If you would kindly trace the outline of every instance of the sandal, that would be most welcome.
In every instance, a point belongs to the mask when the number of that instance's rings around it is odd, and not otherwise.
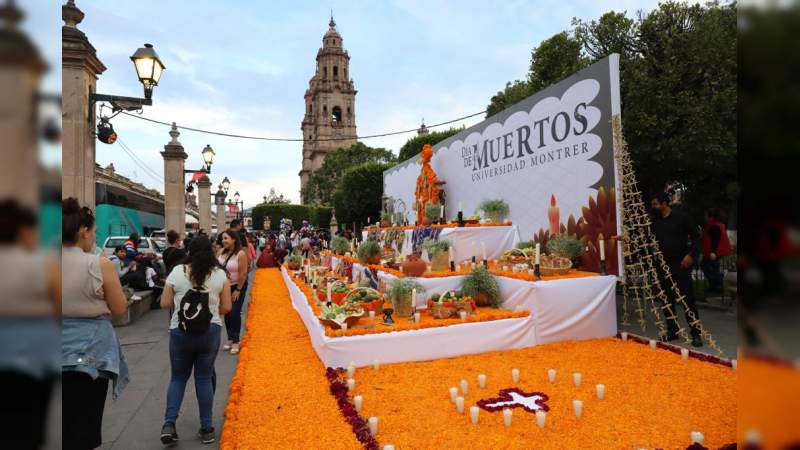
[[[235,355],[239,353],[239,345],[238,343],[234,343],[231,348],[230,350],[230,354]]]
[[[228,351],[230,350],[233,343],[232,341],[227,341],[227,343],[222,347],[224,351]]]

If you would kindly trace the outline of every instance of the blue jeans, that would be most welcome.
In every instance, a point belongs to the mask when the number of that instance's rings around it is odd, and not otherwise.
[[[242,323],[241,314],[243,304],[245,300],[248,283],[249,282],[245,281],[240,291],[239,299],[232,303],[232,308],[230,312],[224,316],[224,321],[228,338],[228,339],[234,343],[238,343],[240,340],[240,336]]]
[[[167,394],[167,403],[164,421],[176,423],[185,391],[186,385],[193,368],[194,372],[195,388],[200,412],[201,428],[207,429],[212,427],[212,410],[214,391],[213,381],[214,365],[220,344],[221,334],[221,326],[212,323],[207,333],[201,334],[191,334],[178,329],[171,329],[169,349],[171,366],[171,378]]]

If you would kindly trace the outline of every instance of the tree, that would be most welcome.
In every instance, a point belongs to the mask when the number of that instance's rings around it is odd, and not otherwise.
[[[581,41],[565,32],[561,32],[542,42],[532,50],[531,61],[527,80],[517,80],[507,83],[505,89],[491,98],[490,103],[487,107],[487,118],[513,105],[546,87],[587,66],[589,61],[581,53],[582,46]]]
[[[277,194],[275,188],[270,188],[269,195],[266,196],[265,204],[290,204],[291,202],[289,199],[285,198],[283,194]]]
[[[325,158],[322,167],[313,173],[303,193],[303,202],[308,204],[329,205],[333,203],[333,195],[338,186],[342,176],[346,169],[366,162],[393,163],[397,160],[392,152],[383,148],[375,148],[369,147],[362,143],[358,142],[347,148],[341,148],[328,154]]]
[[[438,131],[434,131],[427,134],[418,135],[408,140],[400,149],[398,159],[398,163],[405,161],[415,156],[421,152],[424,145],[429,144],[434,145],[462,131],[465,128],[450,128],[446,130]]]
[[[375,221],[379,220],[380,213],[382,206],[381,198],[383,190],[383,172],[392,167],[394,163],[382,163],[372,161],[345,170],[341,177],[341,183],[333,195],[336,214],[340,223],[346,225],[356,222],[362,225],[366,224],[368,218]]]

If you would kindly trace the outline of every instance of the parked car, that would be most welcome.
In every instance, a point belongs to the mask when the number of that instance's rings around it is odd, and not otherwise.
[[[138,244],[138,250],[143,253],[155,253],[160,258],[165,247],[166,246],[160,244],[156,239],[149,237],[141,237]],[[128,239],[128,236],[111,236],[106,239],[103,245],[102,252],[108,257],[113,256],[114,249],[118,246],[123,246]]]

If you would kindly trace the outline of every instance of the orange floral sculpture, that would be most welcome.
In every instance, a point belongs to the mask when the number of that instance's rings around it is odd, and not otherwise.
[[[430,164],[433,153],[432,148],[430,144],[426,144],[423,148],[421,155],[422,166],[420,174],[417,179],[415,194],[417,219],[417,223],[422,223],[425,213],[425,208],[428,203],[438,203],[439,195],[439,190],[436,184],[437,178],[435,173]]]

